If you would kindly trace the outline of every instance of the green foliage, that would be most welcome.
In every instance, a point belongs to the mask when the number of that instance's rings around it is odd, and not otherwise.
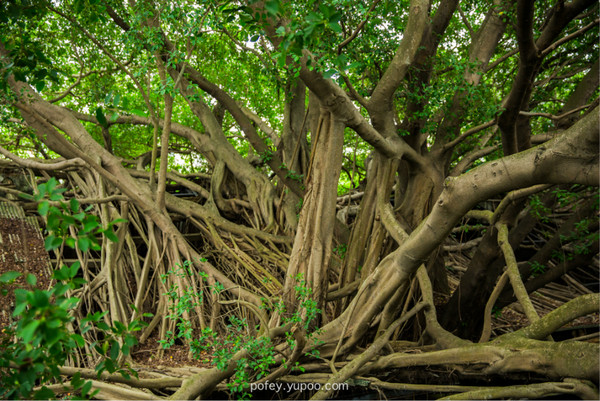
[[[203,296],[200,292],[199,295],[191,285],[181,289],[178,284],[172,282],[165,294],[169,300],[168,307],[169,313],[166,317],[174,321],[176,326],[176,332],[168,331],[165,338],[158,341],[166,349],[174,345],[177,339],[183,339],[189,341],[192,339],[192,328],[190,320],[186,317],[198,306],[203,302]],[[172,269],[165,274],[161,275],[161,281],[166,285],[169,276],[183,278],[192,276],[191,261],[185,261],[181,264],[178,264]],[[193,352],[201,348],[201,344],[194,343]],[[206,280],[207,276],[205,273],[201,273],[201,277]],[[204,335],[209,333],[202,333]]]
[[[169,300],[169,313],[166,317],[175,322],[177,329],[176,333],[168,332],[166,340],[159,340],[165,350],[174,345],[177,339],[185,340],[189,345],[194,358],[200,360],[206,352],[212,350],[212,360],[204,360],[222,371],[228,368],[234,355],[241,350],[247,350],[247,356],[237,360],[234,373],[227,385],[230,391],[239,399],[246,399],[252,397],[247,391],[251,381],[261,379],[267,375],[271,366],[275,363],[274,345],[269,337],[251,335],[246,319],[229,314],[226,318],[225,335],[218,335],[212,328],[204,327],[196,337],[189,321],[183,318],[185,313],[193,314],[193,309],[202,299],[202,294],[197,294],[189,287],[182,290],[174,283],[165,294]],[[290,315],[286,315],[284,303],[280,299],[270,308],[265,301],[260,308],[281,314],[283,325],[301,326],[306,332],[306,337],[311,340],[319,330],[311,330],[311,326],[321,311],[316,306],[316,302],[311,298],[312,292],[300,274],[295,287],[299,308]],[[181,277],[191,275],[190,262],[186,261],[183,265],[177,265],[160,278],[165,284],[170,276]],[[217,294],[224,290],[223,284],[217,282],[209,287],[213,293]],[[292,332],[286,332],[286,340],[293,350],[295,342]],[[318,357],[318,351],[311,351],[309,355]],[[297,362],[293,369],[302,370]],[[202,279],[206,280],[206,275],[202,274]]]
[[[572,260],[577,255],[584,255],[589,254],[592,244],[598,242],[599,238],[599,233],[590,229],[594,221],[588,218],[587,219],[583,219],[575,223],[574,230],[567,235],[561,235],[560,239],[562,244],[570,244],[566,253],[555,253],[554,255],[561,261],[565,259]]]
[[[286,164],[282,164],[280,167],[281,169],[286,170],[286,178],[289,178],[295,181],[302,183],[304,176],[303,174],[299,174],[293,170],[289,169]]]
[[[61,201],[64,188],[59,188],[57,180],[53,177],[47,182],[40,185],[36,194],[30,198],[38,202],[38,213],[46,219],[46,228],[48,233],[45,240],[45,248],[49,251],[57,248],[64,244],[71,248],[77,248],[84,253],[91,249],[97,251],[101,249],[98,238],[101,235],[115,243],[119,240],[111,228],[116,224],[126,221],[122,219],[117,219],[109,223],[106,228],[102,228],[96,216],[88,213],[91,207],[81,212],[79,203],[74,197],[67,203]],[[77,233],[76,237],[70,237],[69,228],[74,228]]]
[[[175,333],[168,331],[166,340],[159,340],[163,347],[167,349],[174,345],[177,338],[186,341],[189,345],[194,358],[200,360],[204,353],[212,349],[212,364],[219,369],[223,370],[227,368],[234,354],[244,348],[249,352],[249,357],[237,360],[236,372],[228,386],[231,391],[237,393],[240,398],[250,398],[246,391],[249,379],[247,368],[259,377],[265,376],[268,371],[269,366],[274,363],[274,356],[273,347],[269,338],[249,336],[245,319],[240,319],[233,315],[228,317],[225,336],[220,336],[209,327],[202,328],[198,337],[193,337],[193,329],[189,320],[184,318],[185,315],[193,313],[193,309],[202,302],[203,294],[197,294],[191,287],[180,289],[176,284],[172,284],[166,294],[170,303],[168,307],[170,312],[166,317],[175,322],[177,329]],[[183,277],[191,274],[190,262],[186,261],[181,265],[177,265],[161,278],[164,284],[171,276]],[[224,290],[224,286],[216,281],[215,284],[209,287],[213,293],[218,294]],[[201,274],[202,279],[206,280],[206,274]]]
[[[535,277],[545,272],[546,270],[546,266],[536,261],[532,262],[530,262],[530,269],[531,277]]]
[[[531,215],[542,222],[549,222],[549,214],[551,213],[551,209],[544,204],[539,195],[534,195],[530,197],[529,203],[530,211]]]
[[[271,148],[267,148],[264,152],[260,154],[261,159],[263,163],[267,163],[271,161],[274,153],[272,149]]]
[[[501,308],[494,306],[492,309],[492,315],[496,318],[502,317],[501,316],[502,312],[502,308]]]
[[[347,251],[347,244],[341,244],[333,248],[333,252],[337,254],[340,258],[340,259],[344,259]]]
[[[71,311],[79,302],[79,298],[68,295],[69,291],[81,288],[85,281],[80,276],[80,264],[76,262],[69,266],[65,264],[53,273],[54,286],[47,290],[18,288],[14,290],[15,306],[13,313],[14,322],[2,330],[0,337],[0,397],[12,399],[53,398],[55,394],[45,385],[55,381],[61,382],[59,368],[67,363],[71,355],[81,350],[85,344],[83,334],[94,328],[100,333],[99,340],[91,345],[103,358],[96,367],[96,372],[118,372],[128,378],[131,370],[122,368],[119,357],[129,355],[131,347],[138,342],[132,333],[141,329],[144,323],[137,320],[127,326],[117,321],[112,328],[101,320],[105,313],[90,314],[79,323],[80,333],[69,329],[75,322]],[[106,235],[106,231],[100,228],[94,216],[79,211],[79,206],[75,200],[65,203],[55,180],[51,179],[40,187],[34,199],[39,202],[39,212],[51,222],[48,235],[52,240],[46,240],[46,249],[53,249],[62,244],[72,248],[79,247],[82,251],[81,238],[90,242],[85,251],[98,243],[95,235],[102,233]],[[84,398],[93,397],[92,382],[82,380],[80,374],[75,374],[70,383],[74,391]],[[0,288],[12,283],[21,273],[7,272],[0,277]],[[69,227],[75,227],[78,232],[77,241],[68,235]],[[36,286],[35,275],[28,274],[25,281],[31,286]],[[107,235],[108,240],[115,240],[114,235]],[[51,206],[50,202],[58,202],[58,206]],[[3,296],[9,292],[3,288]],[[114,220],[111,225],[118,223]]]

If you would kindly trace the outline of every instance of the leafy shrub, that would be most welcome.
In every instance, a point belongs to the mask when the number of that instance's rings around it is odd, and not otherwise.
[[[184,313],[191,312],[197,303],[202,301],[204,295],[194,293],[191,288],[182,289],[179,296],[177,284],[172,284],[165,294],[169,300],[169,314],[167,318],[175,320],[177,329],[176,333],[168,332],[166,340],[159,340],[165,349],[174,345],[176,339],[182,339],[188,342],[194,358],[198,360],[202,359],[202,353],[212,349],[212,365],[221,370],[227,369],[233,356],[240,350],[245,349],[248,353],[248,357],[237,360],[235,367],[235,372],[227,385],[230,391],[235,394],[238,399],[247,399],[252,396],[247,391],[251,381],[261,379],[267,375],[271,366],[276,363],[274,345],[270,338],[249,335],[248,324],[245,319],[241,319],[233,315],[227,316],[226,332],[224,336],[219,336],[210,328],[202,329],[198,338],[193,338],[192,328],[188,321],[183,318]],[[321,312],[316,303],[311,297],[312,291],[306,284],[301,274],[296,277],[297,284],[295,287],[299,308],[290,315],[286,315],[284,303],[280,299],[270,308],[264,299],[262,309],[279,313],[282,317],[282,322],[284,326],[291,323],[305,330],[307,339],[313,339],[318,330],[311,330],[314,321]],[[164,284],[170,274],[179,276],[191,273],[188,262],[177,266],[161,277]],[[294,335],[288,331],[285,335],[286,340],[292,350],[295,344]],[[209,288],[217,294],[224,290],[223,284],[217,282]],[[310,356],[318,357],[318,351],[311,351]],[[296,364],[293,369],[303,370]],[[206,275],[201,273],[202,279],[206,279]]]
[[[71,265],[63,265],[53,273],[54,286],[48,290],[19,288],[14,290],[15,304],[13,315],[16,321],[3,330],[0,339],[0,397],[7,399],[45,399],[54,398],[56,394],[45,385],[55,382],[61,383],[60,368],[68,363],[69,357],[85,346],[83,334],[92,329],[98,330],[100,340],[90,346],[104,357],[96,367],[97,374],[107,371],[111,373],[118,372],[127,378],[132,370],[123,369],[118,362],[120,355],[128,355],[130,350],[138,341],[132,332],[140,330],[144,323],[137,320],[127,326],[117,321],[112,328],[101,320],[107,312],[90,314],[79,323],[80,332],[76,333],[69,329],[74,321],[72,310],[79,303],[79,298],[67,296],[68,292],[82,287],[87,282],[79,276],[80,264],[76,262]],[[56,180],[52,177],[47,183],[39,186],[37,194],[31,198],[39,203],[38,212],[47,218],[46,250],[52,250],[64,245],[71,248],[77,247],[84,252],[90,249],[100,249],[98,238],[101,234],[115,242],[117,238],[112,229],[112,225],[125,220],[115,220],[106,228],[102,228],[96,217],[81,210],[79,204],[74,198],[66,204]],[[77,393],[84,398],[93,397],[92,382],[83,380],[79,373],[72,377],[67,391]],[[21,273],[11,271],[0,276],[0,286],[4,295],[8,294],[7,285],[13,282]],[[29,273],[26,277],[27,283],[33,287],[36,283],[36,276]],[[68,231],[72,227],[76,229],[76,237],[71,237]]]

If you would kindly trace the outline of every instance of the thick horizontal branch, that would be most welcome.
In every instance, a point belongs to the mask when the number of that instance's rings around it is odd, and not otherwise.
[[[104,381],[118,383],[126,384],[133,387],[151,389],[158,389],[170,387],[179,387],[183,382],[184,378],[178,377],[171,377],[167,376],[159,378],[126,378],[119,374],[111,374],[105,371],[99,375],[94,369],[90,369],[70,367],[59,367],[61,375],[69,376],[71,377],[78,373],[85,379],[100,379]]]

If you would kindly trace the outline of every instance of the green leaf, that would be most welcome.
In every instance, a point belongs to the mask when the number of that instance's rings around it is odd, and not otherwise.
[[[77,245],[79,249],[83,252],[87,252],[89,250],[91,243],[90,239],[86,237],[78,237],[77,240]]]
[[[0,276],[0,282],[3,283],[8,283],[13,281],[18,277],[22,274],[21,273],[14,271],[10,271],[5,273]]]
[[[323,77],[326,79],[331,78],[336,72],[335,70],[331,69],[329,69],[323,73]]]
[[[62,189],[57,189],[52,193],[49,196],[49,200],[54,201],[59,201],[63,199],[63,196],[60,194],[66,190],[65,188],[60,188]]]
[[[45,341],[44,345],[48,347],[50,347],[54,344],[61,340],[61,338],[64,338],[64,334],[63,330],[59,329],[49,329],[44,331],[45,337]]]
[[[334,32],[338,33],[342,33],[342,29],[338,21],[331,21],[333,22],[329,22],[328,25]]]
[[[103,321],[98,321],[97,323],[97,327],[102,330],[105,331],[109,330],[109,326]]]
[[[77,274],[80,269],[80,263],[79,261],[75,261],[69,268],[68,266],[69,278],[74,278]]]
[[[39,80],[41,81],[36,82],[35,86],[37,91],[40,92],[45,88],[45,81],[43,80]]]
[[[116,234],[110,229],[106,229],[108,230],[104,231],[104,235],[111,241],[114,242],[118,242],[118,238]]]
[[[22,338],[24,342],[28,343],[29,342],[30,342],[34,335],[35,331],[40,324],[40,320],[34,320],[30,322],[23,328],[23,329],[17,332],[17,336]]]
[[[75,213],[79,210],[79,203],[77,199],[75,198],[71,198],[69,202],[69,205],[72,212]]]
[[[84,347],[85,343],[85,341],[83,337],[81,335],[77,334],[73,333],[75,334],[71,334],[71,337],[76,343],[79,347]]]
[[[140,117],[146,117],[146,115],[142,110],[134,108],[134,109],[129,110],[131,113]]]
[[[36,291],[28,292],[26,298],[30,305],[35,308],[43,308],[49,306],[49,294],[44,291],[38,290],[34,290]]]
[[[82,386],[84,384],[84,380],[81,379],[81,374],[80,372],[76,372],[73,376],[70,382],[71,384],[74,388],[78,388]]]
[[[61,304],[60,302],[60,307],[66,310],[69,310],[77,304],[80,300],[80,299],[76,297],[72,297],[70,298],[66,298]]]
[[[359,68],[362,64],[361,62],[357,61],[348,65],[345,69],[347,70],[351,70],[357,68]]]
[[[36,285],[37,281],[37,279],[35,275],[30,273],[26,275],[26,281],[29,285],[34,286]]]
[[[61,245],[63,241],[62,238],[59,238],[52,235],[48,235],[48,236],[45,240],[45,249],[48,251],[55,249],[56,249]]]
[[[87,233],[93,230],[98,227],[99,227],[99,224],[96,218],[96,217],[97,216],[89,215],[84,218],[83,225],[83,231]]]
[[[106,118],[103,112],[101,107],[98,107],[95,112],[96,118],[99,124],[104,127],[108,127],[107,119]]]
[[[52,193],[58,184],[58,182],[55,177],[51,177],[46,183],[45,185],[46,193]]]
[[[40,400],[45,400],[54,399],[56,398],[56,394],[46,386],[43,386],[40,390],[36,391],[33,395],[33,399]]]
[[[15,317],[17,317],[21,315],[26,309],[27,307],[27,303],[25,302],[20,302],[22,303],[17,303],[14,310],[12,315]]]
[[[90,381],[86,381],[84,385],[81,388],[81,393],[82,397],[86,398],[92,387],[92,382]],[[81,347],[83,346],[82,344]]]
[[[119,355],[120,347],[118,342],[113,340],[110,352],[110,357],[111,359],[116,361]]]
[[[73,249],[75,248],[75,239],[71,237],[69,237],[65,239],[65,245]]]
[[[131,347],[137,344],[138,342],[136,337],[132,335],[129,335],[124,338],[124,344],[130,347]]]
[[[39,204],[38,205],[38,212],[40,215],[41,216],[46,216],[48,212],[50,205],[48,201],[44,201]]]
[[[268,13],[274,16],[279,12],[280,12],[280,2],[277,0],[270,0],[272,1],[267,1],[265,4],[265,8]]]
[[[63,324],[61,320],[57,319],[52,319],[47,321],[46,326],[50,328],[54,328],[55,329],[61,327]]]
[[[122,323],[121,322],[116,320],[115,322],[114,320],[115,332],[119,334],[120,334],[126,331],[126,326]]]

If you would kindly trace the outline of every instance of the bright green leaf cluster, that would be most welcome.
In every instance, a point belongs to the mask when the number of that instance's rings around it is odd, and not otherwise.
[[[101,332],[100,340],[90,345],[105,358],[95,367],[99,375],[102,371],[118,372],[127,378],[132,370],[123,369],[120,361],[121,355],[127,355],[138,340],[132,333],[141,329],[145,323],[135,320],[127,326],[117,321],[111,327],[101,320],[105,313],[90,314],[80,322],[80,333],[71,331],[74,321],[72,310],[79,302],[79,298],[68,296],[69,290],[79,289],[86,281],[81,277],[80,264],[76,262],[69,266],[63,265],[53,273],[54,286],[47,290],[18,288],[14,290],[15,306],[12,316],[16,320],[0,332],[0,397],[7,399],[46,399],[56,397],[44,384],[60,379],[61,375],[59,368],[65,365],[69,357],[85,346],[84,334],[93,328]],[[75,200],[65,203],[62,196],[63,190],[59,188],[56,180],[52,179],[39,187],[34,199],[39,202],[39,212],[48,219],[50,240],[46,240],[46,249],[54,249],[62,244],[85,251],[99,246],[95,235],[102,233],[110,240],[117,240],[109,226],[110,234],[100,228],[95,216],[79,211],[79,203]],[[75,374],[70,382],[73,391],[83,398],[93,397],[92,382],[83,380],[80,374]],[[7,287],[21,274],[17,272],[8,272],[0,276],[0,285],[3,297],[9,293]],[[72,226],[78,230],[77,242],[67,234]],[[28,274],[25,282],[34,287],[37,281],[34,275]],[[119,222],[114,220],[110,226]]]

